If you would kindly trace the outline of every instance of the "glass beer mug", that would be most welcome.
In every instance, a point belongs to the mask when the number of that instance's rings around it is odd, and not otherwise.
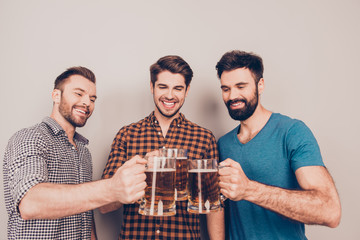
[[[176,214],[175,188],[176,166],[176,162],[175,158],[169,158],[156,156],[152,156],[147,158],[148,162],[147,162],[145,171],[146,177],[146,181],[147,185],[145,189],[145,195],[140,201],[139,214],[153,216],[171,216]]]
[[[197,213],[204,214],[221,210],[222,206],[222,202],[226,199],[224,196],[220,194],[219,180],[218,173],[218,161],[215,159],[199,159],[195,160],[188,160],[188,180],[187,184],[188,200],[188,211],[192,213]]]
[[[161,156],[169,158],[175,158],[176,160],[176,181],[175,185],[176,191],[175,197],[176,195],[176,200],[179,201],[187,200],[187,193],[186,189],[188,172],[187,171],[187,150],[185,149],[169,148],[162,148],[158,150],[160,151],[160,155]]]

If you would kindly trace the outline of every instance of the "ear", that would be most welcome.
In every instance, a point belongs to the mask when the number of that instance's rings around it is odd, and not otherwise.
[[[263,92],[265,87],[264,82],[264,78],[261,78],[258,83],[258,92],[260,96]]]
[[[150,80],[150,87],[152,95],[154,94],[154,87],[152,82]]]
[[[60,103],[61,97],[61,90],[57,89],[54,89],[52,92],[52,99],[55,104],[58,103]]]
[[[186,88],[185,96],[186,98],[190,89],[190,83]]]

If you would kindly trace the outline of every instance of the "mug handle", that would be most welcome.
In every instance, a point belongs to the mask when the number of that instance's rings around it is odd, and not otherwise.
[[[225,202],[227,199],[226,195],[225,197],[221,192],[220,195],[220,204],[222,208],[225,208]],[[218,166],[218,170],[224,168],[228,167],[230,166],[226,166],[226,165],[224,166]]]

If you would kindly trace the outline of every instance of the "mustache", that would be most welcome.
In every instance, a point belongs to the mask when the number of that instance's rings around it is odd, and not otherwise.
[[[226,106],[229,107],[230,107],[230,105],[235,103],[242,102],[243,102],[246,106],[247,102],[245,99],[241,99],[237,98],[238,99],[229,100],[226,102]]]

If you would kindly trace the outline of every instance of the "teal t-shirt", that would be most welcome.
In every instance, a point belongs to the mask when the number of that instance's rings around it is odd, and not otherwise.
[[[239,131],[240,125],[219,139],[218,144],[220,157],[220,161],[230,158],[239,163],[249,179],[265,184],[288,189],[300,189],[296,179],[295,172],[298,168],[306,166],[324,166],[318,144],[310,129],[301,121],[287,117],[278,113],[273,113],[264,127],[252,140],[243,145],[236,136]],[[226,200],[226,231],[228,239],[248,239],[253,240],[257,239],[276,240],[307,239],[305,233],[304,224],[287,218],[281,215],[244,200],[238,201]]]

